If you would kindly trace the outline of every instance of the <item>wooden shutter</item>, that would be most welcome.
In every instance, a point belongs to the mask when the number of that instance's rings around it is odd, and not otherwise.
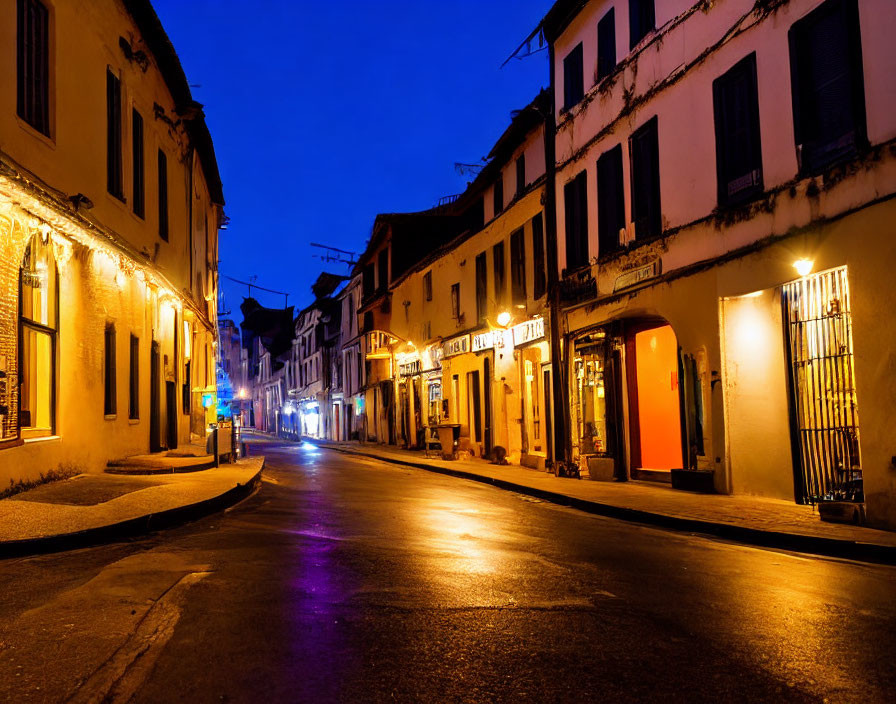
[[[630,39],[630,48],[634,48],[647,34],[655,28],[655,23],[654,0],[629,0],[629,17]]]
[[[564,186],[566,225],[566,244],[567,270],[571,271],[585,266],[588,262],[587,229],[587,174],[585,170]]]
[[[500,174],[494,185],[493,192],[493,205],[494,217],[497,217],[503,209],[504,205],[503,182],[503,176]]]
[[[168,194],[167,158],[164,152],[160,149],[158,152],[158,201],[159,235],[163,240],[168,241],[169,237]]]
[[[512,304],[516,305],[525,304],[526,298],[525,273],[525,255],[524,232],[524,228],[520,228],[511,234],[510,243],[511,275]]]
[[[132,110],[132,155],[133,177],[133,194],[132,203],[134,214],[142,218],[145,216],[144,136],[143,120],[138,110]]]
[[[525,163],[525,154],[521,154],[516,161],[516,195],[519,196],[524,192],[526,186]]]
[[[596,80],[599,81],[611,73],[616,65],[615,9],[611,8],[599,22],[597,28],[597,44],[598,50],[597,71]]]
[[[642,239],[661,235],[662,221],[660,202],[660,196],[657,117],[654,116],[630,137],[632,196],[632,220],[635,225],[635,238]]]
[[[46,7],[36,0],[18,0],[17,9],[17,112],[20,117],[41,133],[49,136],[49,15]]]
[[[564,100],[563,106],[566,111],[581,101],[584,95],[583,56],[583,47],[580,42],[564,59],[563,63],[564,69]]]
[[[504,241],[496,243],[492,249],[493,261],[494,287],[495,301],[499,307],[504,304],[506,295],[506,281],[504,249]]]
[[[600,156],[597,163],[598,232],[598,256],[603,256],[619,249],[619,230],[625,227],[624,196],[622,160],[622,147],[620,143]]]
[[[540,298],[546,293],[545,247],[544,238],[544,228],[542,214],[540,213],[532,219],[533,258],[534,270],[533,296],[536,300]]]
[[[109,193],[123,200],[122,177],[122,140],[121,125],[122,121],[120,80],[112,71],[107,69],[107,189]]]
[[[479,323],[483,323],[487,316],[487,257],[485,251],[475,257],[475,274],[476,296],[477,319]]]

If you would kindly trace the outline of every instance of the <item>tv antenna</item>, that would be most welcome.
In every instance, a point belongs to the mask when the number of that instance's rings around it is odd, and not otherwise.
[[[321,254],[312,255],[326,262],[333,262],[344,263],[352,266],[357,263],[357,253],[326,245],[315,243],[310,243],[312,247],[316,247],[325,251]]]
[[[275,290],[259,286],[254,282],[259,278],[255,275],[250,276],[250,281],[243,281],[227,275],[222,274],[220,275],[231,281],[248,287],[248,294],[251,298],[253,288],[263,291],[279,295],[283,295],[285,298],[285,303],[284,308],[288,307],[288,293]]]

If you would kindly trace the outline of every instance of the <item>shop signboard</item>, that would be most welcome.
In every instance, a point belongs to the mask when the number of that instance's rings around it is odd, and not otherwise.
[[[514,346],[519,346],[545,337],[544,318],[536,318],[517,325],[512,328]]]
[[[500,345],[499,342],[499,337],[500,333],[497,331],[492,330],[477,334],[472,336],[472,351],[477,352],[493,348]]]
[[[399,376],[412,376],[418,374],[422,371],[422,365],[420,359],[418,359],[399,365]]]
[[[644,281],[658,276],[661,272],[661,260],[657,259],[648,264],[623,273],[616,278],[614,284],[614,292],[636,285]]]
[[[443,357],[449,357],[470,352],[470,335],[468,334],[449,339],[442,344]]]

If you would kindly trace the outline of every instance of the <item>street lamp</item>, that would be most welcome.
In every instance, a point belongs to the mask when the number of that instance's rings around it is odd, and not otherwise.
[[[497,317],[497,321],[499,325],[503,327],[507,327],[511,320],[511,316],[509,312],[505,311],[499,313]]]
[[[795,261],[793,265],[797,272],[801,277],[805,277],[812,271],[814,263],[813,261],[809,259],[802,258]]]

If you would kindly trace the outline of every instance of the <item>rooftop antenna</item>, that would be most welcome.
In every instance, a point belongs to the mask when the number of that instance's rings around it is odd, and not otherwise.
[[[315,243],[310,243],[312,247],[316,247],[325,251],[321,254],[312,255],[326,262],[337,262],[346,264],[353,267],[357,262],[357,253],[340,249],[332,246]]]
[[[284,295],[285,299],[284,308],[288,307],[288,293],[259,286],[254,282],[257,281],[257,275],[253,275],[249,277],[250,281],[243,281],[227,275],[223,274],[220,275],[231,281],[248,287],[248,294],[251,298],[253,288],[263,291],[279,295]]]

